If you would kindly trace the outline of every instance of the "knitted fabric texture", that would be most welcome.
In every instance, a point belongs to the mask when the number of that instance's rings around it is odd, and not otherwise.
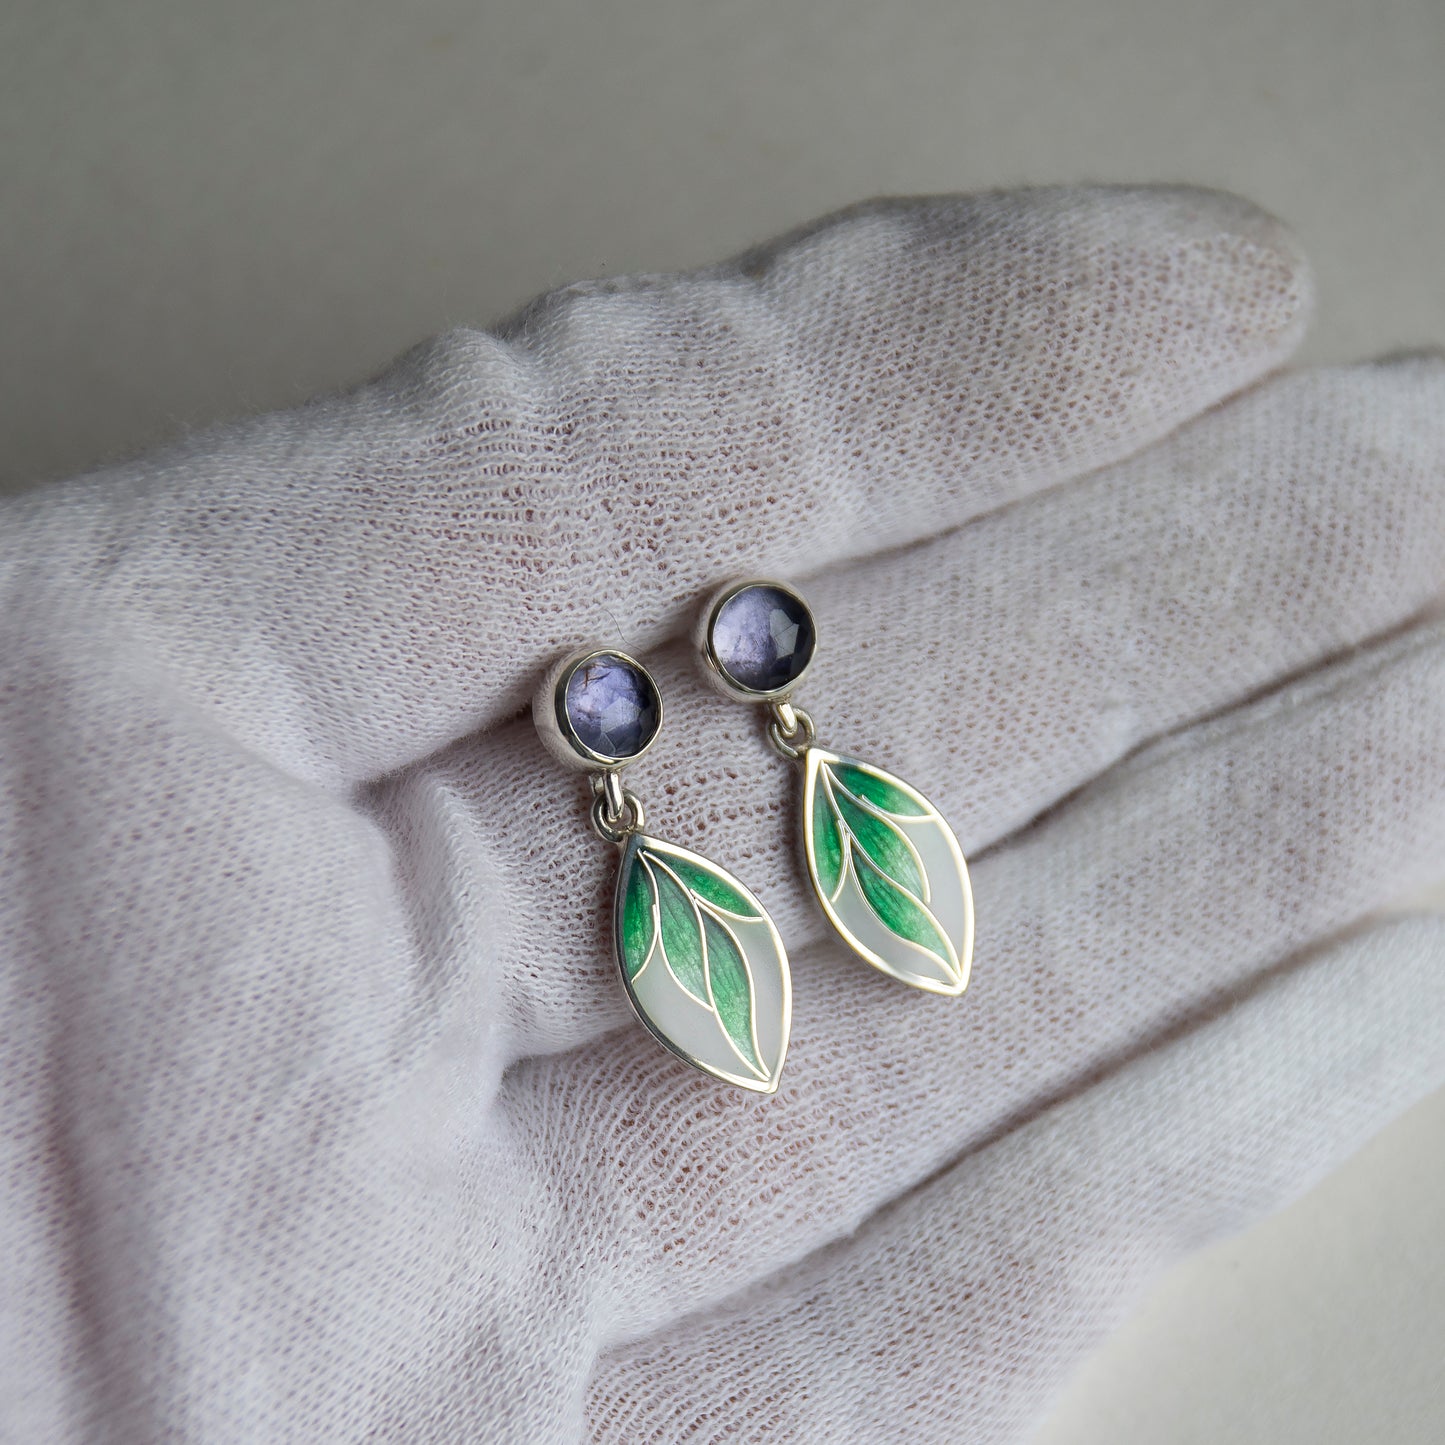
[[[494,331],[448,334],[353,393],[243,423],[10,504],[0,542],[0,1261],[0,1436],[21,1441],[1023,1441],[1075,1362],[1170,1259],[1290,1198],[1445,1075],[1445,934],[1427,920],[1341,937],[1389,896],[1426,877],[1445,847],[1445,634],[1435,622],[1445,524],[1445,369],[1430,359],[1279,377],[1310,308],[1305,265],[1279,224],[1237,199],[1180,189],[1086,189],[868,204],[700,273],[567,286]],[[667,700],[663,737],[629,776],[656,831],[735,870],[772,912],[794,959],[794,1037],[779,1095],[749,1099],[688,1071],[632,1022],[609,950],[614,852],[586,827],[586,789],[541,752],[524,703],[553,656],[593,636],[644,655]],[[890,985],[831,941],[796,862],[797,776],[763,745],[758,717],[705,691],[681,638],[708,589],[740,572],[802,582],[819,618],[820,652],[800,694],[825,744],[896,769],[936,800],[973,859],[978,922],[974,983],[958,1002]]]

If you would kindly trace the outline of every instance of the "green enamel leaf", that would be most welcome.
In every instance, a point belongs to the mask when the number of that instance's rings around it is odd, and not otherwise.
[[[702,915],[707,944],[707,969],[715,1011],[728,1036],[743,1059],[761,1075],[766,1073],[753,1045],[753,999],[751,983],[742,955],[730,932],[705,911]]]
[[[900,816],[911,817],[927,816],[929,811],[894,783],[873,773],[847,763],[830,764],[830,770],[844,788],[883,811]]]
[[[627,978],[631,980],[644,965],[652,948],[655,930],[654,905],[654,887],[648,869],[634,856],[628,879],[623,907],[622,930],[623,967]]]
[[[904,836],[894,824],[877,814],[866,810],[840,788],[834,790],[834,800],[843,822],[862,850],[883,874],[921,901],[926,895],[925,883],[917,861]]]
[[[668,865],[692,894],[722,910],[746,918],[756,918],[762,915],[735,884],[695,864],[674,856],[668,860]]]
[[[825,896],[831,898],[836,891],[843,865],[843,851],[840,831],[824,787],[815,787],[812,809],[812,855],[819,886]]]
[[[879,919],[890,931],[922,947],[939,958],[952,973],[958,968],[946,939],[931,913],[913,897],[886,877],[867,860],[854,852],[854,867],[859,886],[867,902]]]
[[[697,911],[686,892],[666,867],[654,867],[653,872],[657,887],[662,945],[671,971],[683,989],[704,1006],[708,1006],[701,928]]]

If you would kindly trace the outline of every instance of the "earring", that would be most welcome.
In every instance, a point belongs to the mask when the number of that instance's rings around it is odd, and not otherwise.
[[[595,645],[572,653],[550,668],[534,699],[534,720],[541,740],[554,757],[569,767],[592,773],[591,822],[599,837],[622,848],[615,893],[613,933],[615,951],[626,992],[641,1021],[663,1045],[701,1071],[747,1090],[770,1094],[777,1089],[790,1032],[791,986],[787,957],[775,925],[755,896],[738,880],[711,860],[646,833],[643,803],[621,783],[621,768],[644,754],[660,732],[663,706],[655,681],[639,662],[619,651]]]
[[[803,767],[802,832],[807,870],[822,910],[849,948],[882,972],[911,986],[951,996],[962,994],[969,979],[973,937],[973,905],[966,863],[954,833],[936,809],[920,792],[880,767],[818,747],[813,720],[789,701],[814,656],[817,629],[811,611],[797,590],[775,581],[747,580],[729,584],[713,594],[702,611],[695,636],[709,680],[723,695],[769,707],[767,734],[775,750]]]

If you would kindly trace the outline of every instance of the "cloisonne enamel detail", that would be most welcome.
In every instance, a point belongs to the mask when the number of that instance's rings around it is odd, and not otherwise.
[[[966,863],[954,833],[930,802],[909,785],[880,768],[812,746],[806,749],[803,806],[804,847],[809,875],[826,916],[851,948],[880,971],[912,986],[950,996],[962,994],[968,984],[973,942],[973,905]]]
[[[646,753],[660,731],[662,704],[654,679],[634,657],[597,643],[557,660],[541,681],[533,700],[533,718],[542,743],[563,765],[591,773],[593,786],[592,826],[603,840],[622,846],[614,911],[614,945],[625,989],[641,1021],[666,1048],[699,1070],[747,1090],[771,1095],[778,1087],[792,1021],[789,965],[777,930],[756,897],[727,871],[703,857],[646,833],[643,804],[621,782],[621,768]]]
[[[777,1090],[790,1032],[791,990],[787,958],[775,926],[755,896],[728,872],[699,855],[646,834],[634,833],[627,841],[619,869],[615,911],[616,951],[627,993],[642,1022],[666,1048],[706,1073],[745,1089],[770,1094]]]

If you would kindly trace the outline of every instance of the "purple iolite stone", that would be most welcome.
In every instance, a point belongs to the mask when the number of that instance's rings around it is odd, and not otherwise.
[[[637,756],[652,742],[660,723],[660,699],[650,676],[630,661],[616,654],[600,653],[573,669],[565,688],[566,721],[576,738],[596,755],[618,761]]]
[[[812,658],[815,642],[813,619],[807,605],[788,591],[762,583],[742,588],[722,605],[712,625],[711,646],[720,668],[732,682],[749,691],[766,694],[789,686],[801,676]]]

